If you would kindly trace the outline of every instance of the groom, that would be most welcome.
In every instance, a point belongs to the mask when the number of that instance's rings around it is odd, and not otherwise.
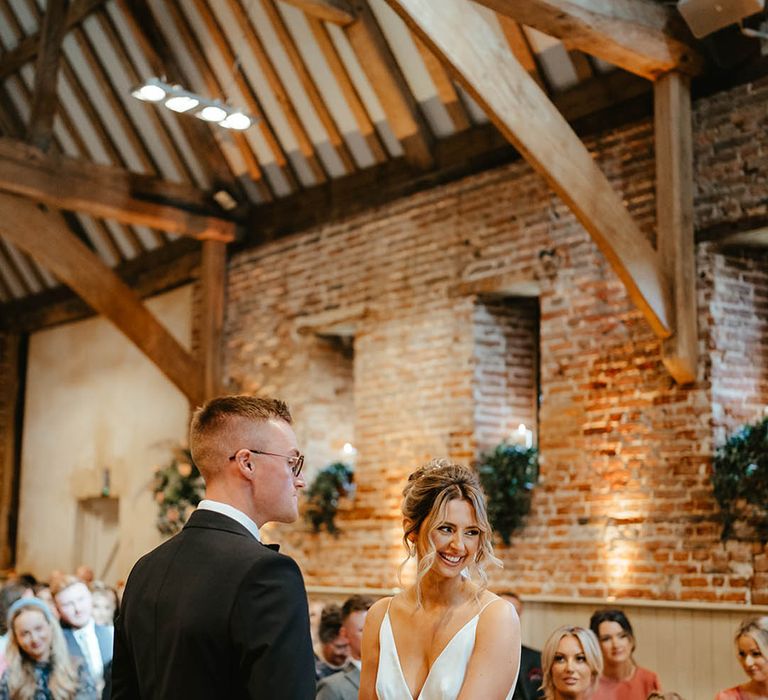
[[[298,490],[305,485],[300,474],[303,464],[287,407],[279,400],[246,396],[229,396],[211,400],[194,414],[190,431],[191,454],[206,482],[206,496],[181,532],[139,560],[128,579],[116,628],[112,697],[116,700],[183,698],[187,700],[211,700],[215,698],[274,700],[313,700],[315,695],[314,667],[306,594],[300,570],[293,560],[260,543],[259,528],[267,522],[293,522],[298,516]]]

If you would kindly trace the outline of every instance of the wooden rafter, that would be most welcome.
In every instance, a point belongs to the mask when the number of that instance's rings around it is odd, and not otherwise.
[[[22,39],[16,47],[2,56],[0,60],[0,80],[16,72],[23,66],[36,58],[39,47],[39,34],[35,33]],[[104,4],[107,0],[74,0],[71,4],[67,13],[66,30],[69,30],[78,25],[94,11]]]
[[[28,253],[74,290],[96,310],[113,323],[176,385],[194,405],[202,399],[199,367],[190,355],[144,306],[138,296],[90,250],[70,232],[59,214],[53,211],[43,212],[31,202],[8,194],[0,194],[0,235]]]
[[[34,148],[10,139],[0,139],[0,189],[60,208],[112,219],[126,223],[148,226],[178,234],[204,239],[234,240],[234,224],[218,218],[194,212],[207,204],[207,196],[192,186],[170,183],[147,176],[137,175],[112,166],[98,165],[59,155],[47,155]]]
[[[205,53],[180,6],[177,0],[167,0],[166,7],[172,19],[175,31],[179,33],[189,54],[204,82],[207,93],[211,98],[227,101],[221,85],[214,73],[206,57]],[[271,190],[270,184],[263,176],[261,167],[246,138],[242,131],[230,134],[236,145],[244,164],[249,177],[259,185],[260,193],[267,199],[271,199],[274,194]]]
[[[571,46],[649,79],[654,79],[660,75],[673,70],[692,75],[699,73],[703,67],[704,60],[684,39],[684,31],[669,28],[681,25],[672,8],[648,0],[527,0],[474,0],[479,3],[520,23],[561,39],[567,39]]]
[[[307,14],[323,21],[327,21],[341,26],[345,26],[355,21],[356,15],[354,8],[349,3],[344,0],[283,0],[288,4],[293,5],[302,10]]]
[[[200,346],[203,391],[206,399],[213,398],[221,393],[223,363],[223,329],[225,313],[226,271],[227,258],[226,253],[226,244],[218,241],[205,241],[203,247],[200,279],[201,283],[201,315]]]
[[[138,43],[149,65],[156,76],[165,76],[173,83],[191,85],[169,47],[168,42],[146,0],[118,0],[117,5],[130,30],[132,39]],[[178,123],[186,138],[187,143],[201,167],[206,171],[214,190],[226,189],[236,200],[244,201],[246,197],[241,185],[236,179],[225,157],[208,124],[196,119],[189,119],[180,115]]]
[[[693,192],[694,188],[693,167],[693,140],[691,106],[690,79],[674,72],[661,78],[654,84],[656,169],[657,245],[662,263],[673,295],[674,334],[663,342],[662,359],[670,373],[680,384],[696,381],[698,365],[698,342]]]
[[[299,149],[307,161],[317,182],[324,182],[328,176],[317,156],[314,145],[278,73],[239,0],[229,0],[228,4],[245,39],[246,44],[255,58],[271,90],[282,110],[284,118],[297,140]],[[232,57],[236,65],[234,76],[240,90],[249,101],[255,101],[255,94],[242,67],[242,62],[236,58],[233,51],[222,30],[219,28],[217,35],[223,43],[222,48],[223,55]],[[197,0],[198,7],[203,6],[202,14],[218,25],[212,12],[203,0]]]
[[[343,63],[338,54],[323,22],[315,18],[309,17],[308,22],[315,39],[356,121],[359,130],[377,162],[385,161],[387,157],[384,147],[365,107]],[[265,5],[273,5],[276,0],[265,0]]]
[[[470,0],[441,0],[439,8],[429,0],[386,0],[390,5],[451,66],[456,76],[484,109],[499,129],[562,198],[592,237],[624,283],[631,298],[644,315],[655,333],[663,338],[671,335],[669,290],[657,255],[584,145],[552,103],[500,40]]]
[[[445,107],[454,124],[456,130],[460,131],[470,127],[470,121],[459,96],[445,68],[439,60],[416,34],[411,33],[414,43],[423,59],[426,68],[437,90],[438,96]]]
[[[58,102],[57,91],[61,46],[66,29],[66,23],[69,0],[60,0],[56,2],[48,3],[44,17],[40,34],[40,43],[35,70],[35,89],[27,135],[29,142],[44,150],[48,149],[53,137],[53,124]]]
[[[381,30],[366,2],[357,2],[358,20],[345,27],[347,37],[371,86],[377,95],[394,134],[401,143],[407,160],[414,166],[425,169],[431,167],[434,163],[430,148],[433,140],[428,126],[416,102]]]
[[[73,31],[74,37],[91,71],[96,79],[95,89],[99,90],[111,108],[111,114],[119,125],[125,137],[129,141],[134,152],[141,162],[145,172],[156,175],[161,173],[160,167],[153,153],[146,143],[142,130],[138,127],[115,90],[103,61],[95,49],[87,32],[82,27],[76,27]],[[129,95],[126,99],[133,99]]]
[[[159,111],[156,106],[146,102],[138,102],[144,109],[144,114],[153,127],[153,132],[162,144],[165,152],[173,162],[178,172],[188,182],[194,182],[195,178],[190,166],[182,156],[183,147],[179,147],[172,135],[159,115]],[[124,73],[132,85],[140,85],[146,76],[140,76],[139,72],[109,14],[105,13],[96,13],[96,20],[100,31],[112,47]]]
[[[355,169],[355,163],[334,119],[307,67],[292,36],[286,26],[272,0],[261,0],[261,6],[268,16],[271,24],[299,80],[327,133],[331,144],[337,151],[347,171],[352,173]],[[240,0],[229,0],[231,5],[242,8]]]
[[[496,15],[506,40],[513,54],[519,62],[545,91],[548,91],[546,83],[542,76],[535,54],[525,33],[521,25],[509,17],[505,15],[497,13]]]
[[[257,120],[256,128],[260,129],[276,163],[283,169],[284,174],[294,189],[298,187],[300,180],[291,161],[287,156],[273,126],[269,120],[256,94],[238,63],[237,58],[217,18],[205,0],[192,0],[211,37],[226,65],[232,66],[234,79],[249,111]],[[321,171],[314,173],[317,178],[324,179]],[[223,95],[226,101],[229,96]]]

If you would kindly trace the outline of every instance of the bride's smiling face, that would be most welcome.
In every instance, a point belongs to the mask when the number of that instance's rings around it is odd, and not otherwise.
[[[436,558],[431,570],[447,577],[451,577],[459,575],[461,571],[473,561],[479,549],[481,532],[474,509],[470,502],[462,499],[453,499],[448,502],[445,509],[445,517],[438,521],[430,533],[430,538],[436,550]]]

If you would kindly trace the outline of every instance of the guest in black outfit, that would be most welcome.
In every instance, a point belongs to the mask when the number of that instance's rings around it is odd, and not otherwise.
[[[542,670],[541,651],[522,645],[520,667],[518,678],[514,693],[513,700],[539,700],[544,698],[544,692],[542,688],[543,675]],[[522,617],[523,604],[518,594],[512,591],[504,591],[499,593],[500,597],[504,598],[514,606],[520,618]]]

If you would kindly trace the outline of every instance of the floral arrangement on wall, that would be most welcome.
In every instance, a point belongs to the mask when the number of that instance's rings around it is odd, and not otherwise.
[[[722,540],[729,538],[768,541],[768,415],[761,420],[744,426],[727,439],[725,443],[717,448],[712,473],[713,492],[721,508]]]
[[[204,481],[192,459],[188,447],[179,445],[173,448],[170,461],[156,470],[154,474],[154,498],[158,506],[156,526],[163,535],[173,535],[180,531],[198,504],[205,496],[205,486]]]
[[[315,533],[324,528],[331,534],[338,535],[339,529],[334,522],[339,506],[339,498],[353,494],[354,488],[354,472],[351,466],[343,462],[334,462],[320,470],[306,492],[307,504],[305,512],[305,518],[312,526]]]

